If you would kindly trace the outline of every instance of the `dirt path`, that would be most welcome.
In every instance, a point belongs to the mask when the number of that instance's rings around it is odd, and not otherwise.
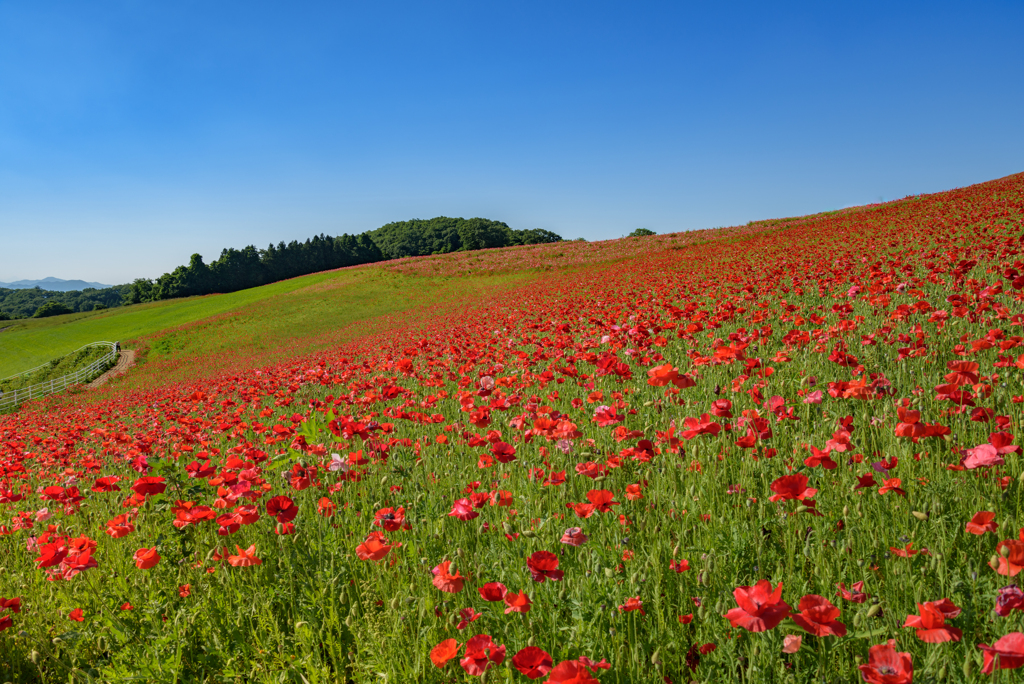
[[[135,362],[135,354],[134,350],[127,350],[121,349],[118,360],[114,367],[97,378],[87,385],[88,388],[94,389],[102,386],[112,379],[125,373]]]

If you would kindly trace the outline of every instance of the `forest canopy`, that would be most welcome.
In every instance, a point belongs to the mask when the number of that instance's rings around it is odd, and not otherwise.
[[[261,250],[250,244],[242,249],[225,248],[214,262],[206,264],[200,254],[193,254],[188,265],[182,265],[154,280],[141,278],[131,283],[101,290],[51,292],[36,288],[28,290],[0,290],[0,319],[32,317],[46,304],[44,312],[68,310],[78,312],[143,302],[216,293],[232,292],[316,272],[398,258],[521,245],[558,242],[563,239],[553,232],[540,229],[516,230],[502,222],[481,218],[436,217],[428,220],[417,219],[387,224],[377,229],[357,235],[345,234],[333,237],[322,234],[303,241],[281,242]]]

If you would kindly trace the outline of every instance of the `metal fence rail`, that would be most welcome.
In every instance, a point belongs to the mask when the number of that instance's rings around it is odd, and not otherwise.
[[[116,361],[118,356],[117,343],[103,341],[85,345],[71,354],[92,347],[109,347],[111,351],[86,367],[67,375],[30,386],[4,392],[0,391],[0,410],[65,390],[69,387],[82,383],[99,374],[102,368],[106,365]],[[44,364],[30,370],[4,379],[5,380],[23,376],[38,371],[49,364]]]

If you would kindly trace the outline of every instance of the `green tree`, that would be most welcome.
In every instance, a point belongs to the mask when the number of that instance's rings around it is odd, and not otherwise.
[[[51,300],[39,307],[36,311],[33,317],[39,318],[72,313],[75,312],[61,302]]]
[[[644,237],[658,234],[656,232],[646,228],[637,228],[631,233],[627,237],[633,238],[634,237]]]

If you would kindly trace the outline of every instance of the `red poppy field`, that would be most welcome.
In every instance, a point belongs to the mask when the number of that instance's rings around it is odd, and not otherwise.
[[[0,418],[0,681],[333,682],[854,682],[1009,681],[1024,664],[1024,593],[1014,584],[1024,565],[1021,446],[1024,403],[1024,174],[958,190],[803,218],[757,222],[744,227],[591,244],[565,243],[391,262],[377,267],[413,278],[524,272],[507,286],[431,303],[317,351],[266,367],[258,354],[211,367],[200,355],[179,363],[169,384],[116,382],[107,390],[49,401]]]

